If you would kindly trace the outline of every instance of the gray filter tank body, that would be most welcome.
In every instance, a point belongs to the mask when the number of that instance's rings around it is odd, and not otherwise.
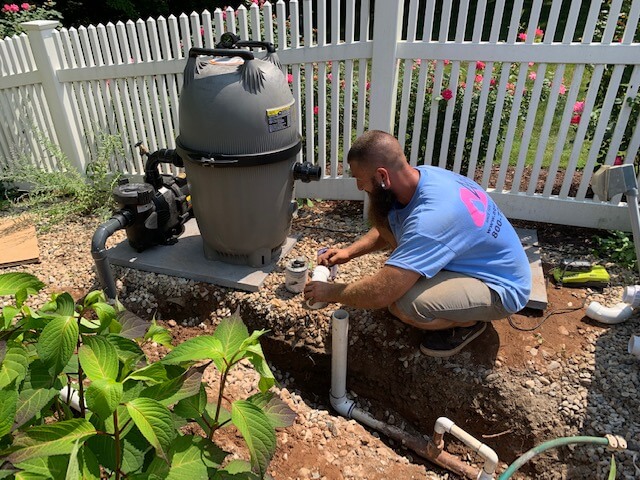
[[[212,56],[200,57],[191,53],[184,75],[184,84],[180,99],[180,134],[177,140],[177,150],[183,159],[192,197],[193,210],[203,239],[204,253],[207,259],[259,267],[270,263],[277,258],[290,230],[292,215],[295,210],[293,168],[301,143],[294,100],[285,77],[279,68],[271,62],[257,59],[247,50],[216,50],[206,51]]]

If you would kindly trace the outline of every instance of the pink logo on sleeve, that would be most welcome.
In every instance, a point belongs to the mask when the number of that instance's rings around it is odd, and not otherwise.
[[[479,227],[483,226],[486,218],[488,201],[486,193],[481,190],[471,190],[464,187],[460,189],[460,197],[472,218],[475,225]]]

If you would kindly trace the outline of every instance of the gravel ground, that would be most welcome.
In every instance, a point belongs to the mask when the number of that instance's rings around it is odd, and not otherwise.
[[[587,322],[578,329],[588,346],[570,356],[544,350],[544,345],[526,347],[531,358],[525,369],[512,367],[499,356],[491,369],[475,365],[471,357],[464,355],[438,363],[481,384],[495,385],[520,395],[524,392],[546,406],[540,412],[547,430],[558,436],[620,434],[628,443],[628,450],[616,454],[619,478],[640,479],[640,361],[626,352],[630,336],[640,334],[640,322],[637,312],[622,324],[594,328]],[[268,276],[262,289],[255,293],[240,292],[187,280],[117,267],[113,267],[121,302],[142,316],[154,315],[177,329],[190,327],[207,332],[222,318],[231,314],[238,306],[249,305],[260,314],[274,335],[287,339],[293,345],[321,351],[328,347],[331,307],[315,311],[306,308],[299,297],[284,290],[284,266],[288,260],[300,255],[313,259],[319,248],[338,243],[347,243],[365,231],[364,221],[352,211],[328,208],[302,209],[293,226],[293,232],[302,235],[292,252],[280,261],[274,273]],[[405,478],[456,478],[419,461],[414,454],[400,448],[392,450],[373,433],[350,421],[334,416],[325,402],[307,399],[288,372],[276,371],[283,397],[299,413],[295,430],[279,435],[279,445],[303,442],[324,455],[322,464],[305,465],[285,473],[284,465],[292,459],[280,456],[274,462],[274,478],[324,479],[337,478],[369,479],[401,475]],[[38,235],[42,263],[2,269],[0,273],[11,271],[25,271],[35,274],[49,286],[34,302],[42,302],[51,291],[67,290],[77,297],[96,287],[89,241],[98,222],[87,217],[76,223],[55,226],[49,233]],[[564,459],[565,465],[535,478],[606,478],[610,463],[609,454],[601,447],[574,448]],[[612,285],[601,292],[584,290],[575,295],[575,305],[580,305],[586,296],[610,306],[620,302],[624,286],[638,283],[638,273],[605,264],[612,277]],[[578,230],[569,230],[564,241],[547,249],[542,243],[543,264],[552,265],[576,250],[584,257],[583,238]],[[340,269],[339,281],[347,282],[372,272],[384,262],[384,253],[358,258]],[[351,345],[368,336],[385,337],[371,320],[372,312],[362,311],[350,332]],[[424,357],[385,340],[384,347],[395,348],[405,365],[425,363]],[[240,374],[231,381],[239,392],[250,393],[256,384],[249,374]],[[185,313],[177,322],[164,308],[171,304]],[[385,420],[403,428],[403,421],[387,411]],[[123,232],[118,232],[109,240],[111,246],[124,238]],[[213,306],[204,314],[195,307],[198,302]],[[366,401],[358,399],[362,409],[369,407]],[[339,476],[331,476],[331,468],[339,470]]]

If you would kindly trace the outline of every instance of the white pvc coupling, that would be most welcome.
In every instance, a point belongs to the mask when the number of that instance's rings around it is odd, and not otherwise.
[[[628,352],[633,355],[640,359],[640,336],[635,335],[631,337],[631,338],[628,345]]]
[[[311,281],[328,282],[331,276],[331,272],[330,269],[323,265],[319,265],[314,268],[312,275]],[[326,302],[318,302],[310,303],[311,298],[307,302],[307,306],[312,309],[318,309],[326,307],[329,304]]]
[[[628,319],[633,314],[633,307],[627,303],[619,303],[612,307],[606,307],[597,302],[591,302],[588,307],[585,313],[588,317],[605,324],[618,324]]]

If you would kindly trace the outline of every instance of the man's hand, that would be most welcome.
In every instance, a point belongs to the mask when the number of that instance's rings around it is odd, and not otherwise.
[[[304,299],[314,302],[335,302],[344,288],[346,284],[315,281],[310,281],[305,285],[304,292]]]
[[[328,248],[325,252],[318,256],[317,261],[318,264],[330,267],[334,265],[343,264],[347,262],[351,259],[346,248]]]

